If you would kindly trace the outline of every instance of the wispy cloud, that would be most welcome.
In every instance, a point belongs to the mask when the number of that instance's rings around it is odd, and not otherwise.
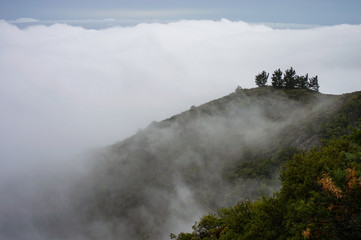
[[[99,10],[93,9],[85,9],[67,10],[66,15],[71,16],[76,16],[80,18],[106,18],[129,19],[172,19],[187,18],[196,16],[201,17],[211,13],[213,10],[205,9],[185,9],[179,8],[181,9],[97,9]]]
[[[30,18],[19,18],[15,20],[11,20],[8,22],[13,23],[30,23],[39,22],[39,21],[38,19]]]

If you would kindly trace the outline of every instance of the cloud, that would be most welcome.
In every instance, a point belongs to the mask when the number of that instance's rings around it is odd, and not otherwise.
[[[301,74],[318,75],[322,93],[340,93],[353,91],[361,89],[359,77],[361,26],[346,25],[300,30],[275,30],[269,27],[225,20],[219,21],[182,21],[166,24],[142,24],[132,27],[123,27],[100,30],[86,30],[82,28],[59,24],[48,26],[35,26],[21,30],[5,22],[0,22],[0,49],[2,53],[0,57],[0,69],[2,73],[1,90],[1,106],[3,110],[1,128],[7,137],[2,139],[2,143],[13,146],[39,147],[40,143],[53,148],[77,149],[106,144],[125,138],[154,120],[160,120],[190,107],[224,95],[234,90],[237,85],[244,87],[254,87],[254,75],[262,70],[271,72],[278,68],[285,69],[292,66]]]
[[[299,74],[319,75],[320,92],[336,94],[360,90],[361,63],[361,25],[344,25],[295,30],[279,29],[242,22],[232,22],[224,19],[219,21],[179,21],[166,24],[139,24],[133,27],[119,27],[97,30],[58,24],[47,26],[33,26],[23,29],[0,20],[0,107],[1,111],[0,128],[0,174],[4,183],[17,178],[17,184],[29,183],[33,189],[37,185],[33,175],[43,172],[55,173],[58,166],[66,170],[76,154],[90,148],[103,146],[124,139],[155,120],[160,120],[210,100],[230,93],[239,85],[245,88],[254,87],[254,75],[263,70],[270,72],[278,68],[285,69],[293,66]],[[30,174],[29,180],[21,179],[23,173]]]
[[[30,18],[19,18],[13,21],[9,21],[9,22],[14,23],[30,23],[39,22],[39,21],[38,19]]]
[[[1,105],[3,112],[1,127],[7,137],[2,139],[2,143],[31,147],[41,143],[47,146],[53,144],[55,148],[76,149],[107,144],[126,137],[143,127],[153,120],[160,120],[190,107],[224,95],[234,90],[237,85],[244,87],[254,87],[254,75],[262,70],[271,72],[278,68],[285,69],[292,66],[301,74],[318,75],[322,93],[340,93],[353,91],[361,89],[359,77],[361,26],[345,25],[299,30],[275,30],[269,27],[225,20],[219,21],[180,21],[167,24],[142,24],[132,27],[122,27],[99,30],[86,30],[82,28],[59,24],[48,26],[35,26],[21,30],[5,22],[0,22],[0,49],[2,53],[0,57],[0,69],[2,73],[1,90]],[[49,142],[43,139],[58,139]]]
[[[192,16],[204,16],[212,12],[212,10],[198,9],[189,9],[185,8],[175,9],[129,9],[119,8],[121,9],[114,8],[109,9],[87,9],[83,10],[77,9],[71,10],[67,10],[66,14],[70,16],[75,16],[83,18],[92,17],[106,18],[110,16],[111,17],[121,19],[141,19],[145,20],[160,19],[173,19],[186,18]]]
[[[263,23],[259,23],[259,24],[263,24],[272,28],[277,29],[304,29],[317,28],[322,27],[322,25],[312,24],[308,24],[290,23],[278,23],[267,22]]]

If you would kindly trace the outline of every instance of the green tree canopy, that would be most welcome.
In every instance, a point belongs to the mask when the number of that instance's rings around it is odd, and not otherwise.
[[[361,233],[361,128],[354,128],[350,135],[324,142],[323,146],[297,154],[286,163],[282,170],[280,178],[282,182],[281,191],[270,198],[264,198],[258,201],[243,200],[232,207],[218,210],[217,214],[212,214],[204,216],[199,223],[194,224],[192,233],[183,233],[171,236],[179,240],[202,240],[266,239],[345,239],[360,239]]]
[[[318,76],[317,75],[314,77],[310,78],[309,83],[309,85],[308,83],[310,89],[315,91],[319,92]]]
[[[308,72],[306,75],[302,76],[296,75],[296,71],[291,67],[285,71],[283,75],[283,72],[279,69],[275,70],[272,75],[271,79],[272,81],[271,83],[272,87],[277,88],[281,88],[292,89],[296,88],[303,89],[309,89],[314,91],[319,92],[319,90],[318,77],[316,76],[309,79]],[[262,72],[256,75],[255,80],[257,86],[261,87],[266,86],[267,81],[269,74],[264,71],[262,71]]]
[[[271,80],[272,78],[272,86],[275,87],[283,87],[284,83],[283,79],[282,77],[283,73],[279,68],[277,71],[276,69],[272,75]]]
[[[261,87],[266,86],[269,75],[269,74],[264,71],[262,71],[262,72],[256,75],[255,78],[255,82],[258,87]]]
[[[291,66],[291,68],[286,70],[284,74],[284,79],[283,77],[284,83],[286,88],[290,89],[295,88],[296,84],[296,72]]]
[[[306,76],[297,76],[295,77],[296,87],[299,88],[304,89],[308,88],[308,74],[304,75]]]

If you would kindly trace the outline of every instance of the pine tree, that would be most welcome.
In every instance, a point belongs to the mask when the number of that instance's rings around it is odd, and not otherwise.
[[[272,75],[272,86],[275,87],[283,87],[284,82],[283,81],[282,76],[283,74],[281,70],[279,68],[277,71],[276,69]]]
[[[264,71],[262,71],[262,72],[256,75],[255,78],[255,82],[258,87],[261,87],[266,86],[269,75],[269,74]]]
[[[317,75],[314,77],[310,78],[310,80],[308,86],[309,84],[309,89],[319,92],[318,76]]]
[[[291,68],[286,70],[284,76],[284,83],[286,88],[291,89],[295,88],[296,84],[296,78],[295,80],[296,75],[296,71],[291,67]]]
[[[308,87],[308,74],[304,75],[306,76],[297,76],[295,77],[296,81],[296,87],[302,89],[304,89]]]

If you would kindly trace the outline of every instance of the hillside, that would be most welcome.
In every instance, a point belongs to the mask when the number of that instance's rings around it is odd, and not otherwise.
[[[350,135],[324,142],[320,147],[311,149],[295,155],[286,162],[282,169],[280,177],[282,184],[281,190],[269,198],[265,197],[256,201],[245,200],[239,201],[234,207],[219,209],[215,212],[202,217],[199,223],[194,224],[192,233],[181,233],[177,235],[171,234],[171,239],[184,240],[202,240],[266,239],[359,239],[361,235],[361,206],[360,202],[361,192],[361,121],[359,126],[353,130]]]
[[[230,207],[245,198],[258,199],[262,196],[269,196],[280,188],[279,174],[281,166],[294,154],[306,149],[313,145],[319,145],[321,138],[331,138],[340,136],[348,132],[348,126],[353,126],[361,115],[361,92],[339,95],[327,95],[306,89],[275,89],[268,86],[254,89],[245,89],[237,88],[235,92],[224,97],[196,107],[192,107],[187,111],[160,122],[155,122],[128,139],[108,147],[96,155],[96,163],[88,181],[82,187],[85,193],[79,207],[85,222],[103,222],[113,237],[120,236],[124,239],[168,239],[170,232],[178,232],[187,230],[195,220],[205,213],[214,211],[218,208]]]

